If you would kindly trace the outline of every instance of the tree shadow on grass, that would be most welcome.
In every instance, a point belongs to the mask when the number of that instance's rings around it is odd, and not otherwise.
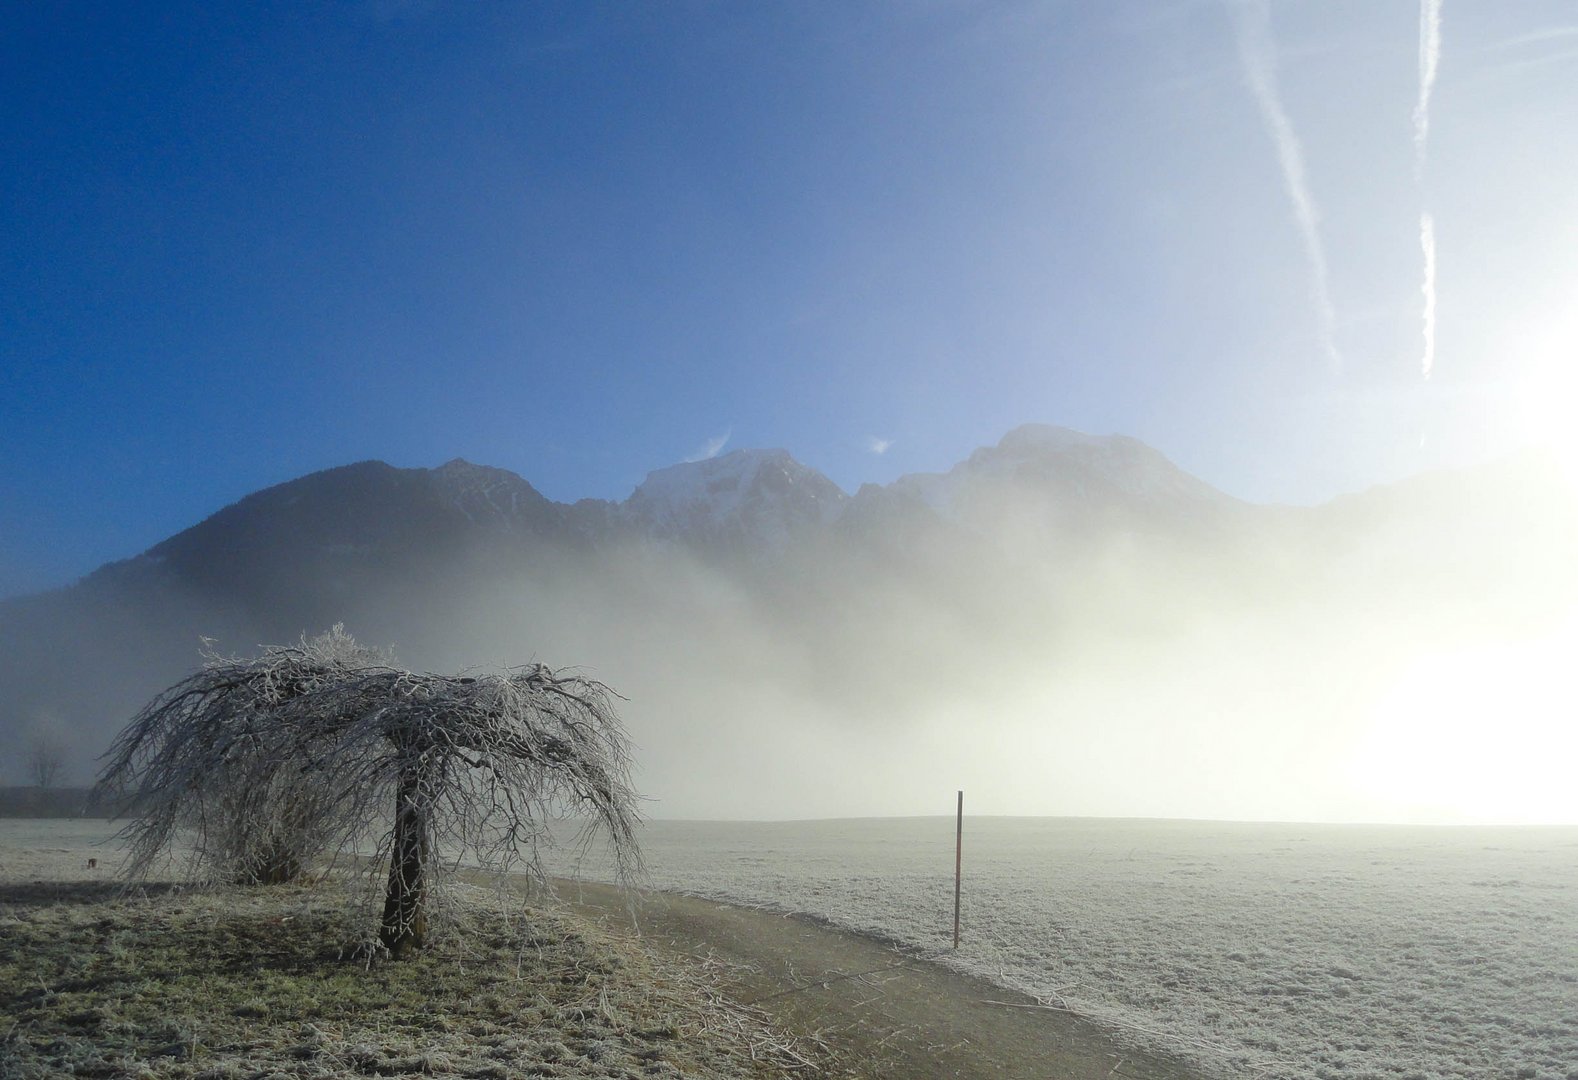
[[[0,1015],[30,1004],[43,987],[45,1000],[53,993],[158,996],[161,987],[202,986],[217,999],[249,995],[271,979],[307,980],[303,987],[365,963],[347,926],[346,911],[332,904],[306,904],[300,891],[293,896],[242,890],[214,892],[170,882],[128,886],[118,882],[35,882],[0,886],[0,905],[23,916],[0,930],[0,952],[18,956],[33,975],[0,987]]]
[[[180,892],[191,887],[174,882],[144,882],[129,885],[118,881],[58,881],[36,880],[24,883],[13,882],[0,885],[0,905],[35,906],[60,905],[89,905],[124,899],[136,899],[160,897]]]

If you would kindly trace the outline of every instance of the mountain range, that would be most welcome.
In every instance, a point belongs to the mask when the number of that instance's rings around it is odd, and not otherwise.
[[[555,504],[514,472],[455,459],[434,469],[399,469],[376,460],[334,468],[258,491],[132,559],[101,571],[109,577],[163,565],[181,577],[213,584],[258,571],[253,558],[277,561],[271,552],[348,558],[488,543],[525,548],[540,544],[602,545],[637,540],[677,544],[719,555],[750,556],[779,553],[805,536],[883,514],[899,514],[985,533],[1002,525],[1001,515],[1023,509],[1045,519],[1042,524],[1077,528],[1219,518],[1244,507],[1136,440],[1118,436],[1096,437],[1046,425],[1028,425],[1012,431],[995,447],[978,450],[947,473],[906,475],[887,487],[867,484],[852,496],[784,450],[742,450],[655,470],[622,502],[590,499]]]
[[[1578,588],[1569,553],[1578,539],[1578,501],[1555,461],[1533,453],[1474,469],[1429,475],[1310,508],[1254,506],[1220,492],[1137,440],[1027,424],[940,474],[916,474],[849,493],[784,450],[743,450],[652,471],[625,501],[552,502],[516,473],[457,459],[432,469],[401,469],[373,460],[322,471],[257,492],[130,559],[106,565],[68,588],[0,603],[0,735],[14,748],[42,723],[70,733],[84,779],[91,757],[143,701],[197,664],[200,637],[239,653],[343,622],[366,643],[393,646],[408,666],[440,668],[537,660],[584,666],[626,694],[637,741],[662,748],[650,756],[659,788],[680,787],[690,754],[727,743],[746,715],[809,746],[833,731],[892,741],[950,715],[1023,719],[1050,708],[1064,726],[1122,714],[1124,723],[1232,714],[1237,724],[1281,689],[1321,700],[1285,723],[1345,730],[1344,696],[1316,686],[1338,668],[1369,686],[1428,650],[1539,631],[1572,607]],[[741,784],[721,780],[681,809],[698,813],[767,812]]]

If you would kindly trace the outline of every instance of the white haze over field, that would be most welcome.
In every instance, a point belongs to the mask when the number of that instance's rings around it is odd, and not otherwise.
[[[633,549],[580,571],[562,564],[425,609],[420,634],[394,642],[407,663],[439,669],[538,661],[575,665],[618,689],[637,748],[638,781],[652,817],[776,819],[935,813],[954,788],[970,789],[977,813],[1271,820],[1507,823],[1578,822],[1578,791],[1562,775],[1576,748],[1570,723],[1578,701],[1564,658],[1578,650],[1572,571],[1551,572],[1557,553],[1524,552],[1529,562],[1483,584],[1454,582],[1466,599],[1436,591],[1406,536],[1393,556],[1368,545],[1313,579],[1285,552],[1267,554],[1259,572],[1232,565],[1243,552],[1159,561],[1123,552],[994,564],[961,550],[930,553],[907,571],[824,550],[777,570],[766,585],[670,549]],[[1013,543],[1036,552],[1035,530],[1028,529]]]
[[[1260,510],[1226,531],[1197,534],[1170,518],[1163,532],[1057,530],[1058,502],[1028,500],[1013,484],[956,489],[987,531],[913,526],[899,509],[842,532],[807,533],[781,551],[738,560],[649,539],[577,551],[547,547],[507,562],[443,560],[437,579],[369,578],[353,590],[342,568],[291,586],[326,608],[365,644],[392,647],[401,665],[435,672],[540,662],[578,668],[621,693],[646,813],[653,818],[783,819],[934,814],[962,787],[978,813],[1300,821],[1506,824],[1578,822],[1578,789],[1564,773],[1574,757],[1578,688],[1567,674],[1578,648],[1578,567],[1570,557],[1578,512],[1555,500],[1532,462],[1481,475],[1450,474],[1309,511]],[[295,635],[260,633],[164,593],[157,612],[128,610],[118,631],[99,614],[20,631],[5,649],[13,686],[68,640],[79,650],[118,650],[116,664],[93,662],[75,679],[48,679],[24,708],[75,743],[65,783],[87,781],[93,760],[141,703],[197,662],[197,653],[130,655],[127,632],[177,641],[202,626],[238,655]],[[20,782],[26,729],[10,731],[11,777]]]
[[[1578,729],[1560,718],[1578,715],[1578,690],[1564,674],[1578,650],[1578,621],[1570,620],[1550,633],[1529,641],[1463,647],[1430,655],[1411,664],[1373,705],[1373,725],[1355,748],[1352,764],[1354,785],[1388,807],[1378,816],[1385,820],[1457,820],[1514,823],[1570,822],[1578,819],[1572,793],[1571,764],[1578,759]]]
[[[1140,444],[1046,427],[1021,431],[946,475],[918,476],[851,500],[780,453],[747,454],[660,472],[667,492],[700,490],[690,479],[726,484],[715,502],[645,505],[668,521],[765,530],[747,545],[600,527],[584,545],[485,530],[472,519],[445,551],[279,547],[280,557],[224,580],[214,606],[164,579],[157,558],[120,568],[127,592],[108,591],[114,573],[80,591],[13,608],[0,627],[0,671],[24,720],[49,717],[76,742],[70,777],[78,783],[135,709],[196,664],[197,632],[240,655],[342,622],[364,644],[393,648],[398,663],[429,672],[540,663],[580,668],[621,694],[646,812],[654,818],[765,819],[910,815],[937,812],[962,787],[979,813],[1341,822],[1578,823],[1578,788],[1566,778],[1578,701],[1567,658],[1578,652],[1578,508],[1558,463],[1536,456],[1414,480],[1312,509],[1249,507],[1210,489]],[[231,559],[238,537],[278,530],[276,511],[318,504],[288,490],[213,521],[215,562]],[[325,537],[377,529],[404,504],[366,503],[353,521],[307,516]],[[267,637],[240,613],[249,604],[270,613]],[[19,781],[25,727],[8,732]],[[793,529],[773,515],[792,506],[810,516]],[[385,471],[393,484],[432,480],[435,474]],[[848,505],[844,516],[826,525],[826,503]],[[504,484],[508,474],[477,470],[472,479]],[[816,492],[807,502],[787,501],[789,489]]]

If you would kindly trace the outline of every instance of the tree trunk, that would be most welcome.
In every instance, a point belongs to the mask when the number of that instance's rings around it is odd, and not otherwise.
[[[395,959],[406,959],[424,945],[427,931],[425,868],[428,854],[426,821],[420,803],[421,785],[414,771],[403,776],[397,796],[393,843],[387,893],[379,938]]]

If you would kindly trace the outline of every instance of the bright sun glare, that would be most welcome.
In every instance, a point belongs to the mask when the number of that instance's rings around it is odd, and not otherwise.
[[[1511,346],[1513,355],[1529,358],[1527,373],[1519,384],[1519,420],[1525,430],[1521,434],[1531,442],[1545,445],[1555,452],[1564,468],[1569,483],[1578,490],[1578,288],[1574,288],[1569,305],[1553,319],[1541,325],[1534,325],[1517,335]]]
[[[1578,787],[1571,782],[1571,764],[1578,756],[1578,690],[1569,674],[1578,646],[1578,611],[1559,626],[1539,636],[1438,652],[1414,662],[1372,704],[1367,732],[1354,748],[1349,777],[1357,794],[1380,819],[1495,824],[1578,824]],[[1542,447],[1554,454],[1570,487],[1578,492],[1578,289],[1573,289],[1573,304],[1545,319],[1526,322],[1504,345],[1510,355],[1523,359],[1523,376],[1517,381],[1517,437],[1527,445]]]
[[[1472,646],[1437,654],[1412,665],[1373,706],[1371,729],[1356,748],[1350,776],[1367,803],[1395,820],[1444,821],[1484,824],[1578,824],[1578,787],[1572,783],[1571,764],[1578,756],[1578,731],[1573,723],[1578,693],[1570,674],[1572,658],[1578,648],[1578,617],[1546,636],[1528,641]]]

